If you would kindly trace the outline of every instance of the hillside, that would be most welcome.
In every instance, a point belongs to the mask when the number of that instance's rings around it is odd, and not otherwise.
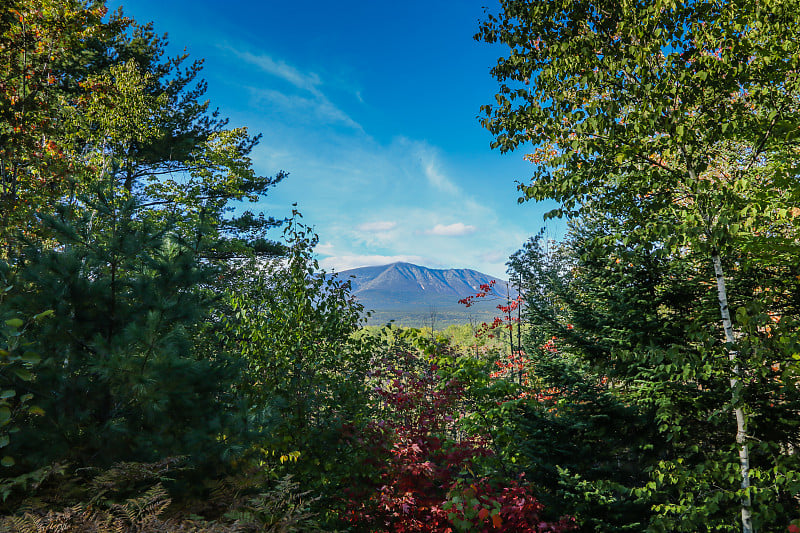
[[[373,311],[368,324],[379,325],[394,319],[397,324],[408,326],[426,326],[445,327],[450,324],[467,323],[472,319],[480,322],[492,319],[497,313],[496,305],[503,302],[497,299],[487,299],[467,308],[457,301],[477,292],[481,284],[486,284],[494,280],[497,293],[505,295],[507,282],[470,269],[433,269],[407,263],[398,262],[386,265],[365,267],[339,272],[339,278],[351,281],[352,293],[365,308]]]

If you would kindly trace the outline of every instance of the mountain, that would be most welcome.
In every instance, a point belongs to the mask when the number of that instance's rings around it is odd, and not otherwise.
[[[368,320],[368,324],[381,325],[393,319],[399,325],[419,327],[424,326],[444,327],[453,323],[467,323],[471,319],[479,322],[490,321],[498,312],[495,306],[501,303],[505,304],[506,282],[483,273],[468,269],[432,269],[408,263],[399,262],[386,265],[365,267],[343,271],[338,274],[339,279],[351,281],[352,293],[367,311],[372,310],[373,314]],[[480,291],[480,285],[495,281],[495,292],[501,296],[475,300],[475,304],[468,309],[457,301]]]

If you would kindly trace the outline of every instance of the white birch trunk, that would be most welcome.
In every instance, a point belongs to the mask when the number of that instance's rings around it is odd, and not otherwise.
[[[720,256],[715,252],[712,257],[718,290],[718,297],[726,343],[731,347],[735,342],[728,303],[726,285]],[[749,462],[748,446],[746,440],[746,423],[742,407],[736,407],[734,411],[737,427],[736,441],[739,447],[739,455],[741,475],[741,488],[747,490],[750,486],[749,471],[750,467]],[[754,533],[751,517],[751,499],[746,493],[742,500],[741,516],[743,533]],[[738,383],[742,376],[741,368],[735,361],[738,354],[734,349],[728,348],[729,359],[734,363],[733,374],[730,379],[730,384],[733,396]]]

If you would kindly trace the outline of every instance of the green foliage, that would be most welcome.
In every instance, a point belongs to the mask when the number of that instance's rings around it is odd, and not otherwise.
[[[368,411],[365,386],[374,340],[369,335],[354,335],[360,324],[361,307],[349,296],[349,283],[340,281],[320,270],[312,251],[317,238],[300,221],[300,214],[295,210],[285,232],[287,252],[286,258],[264,266],[253,264],[240,270],[240,281],[228,292],[227,299],[230,310],[222,319],[224,327],[221,333],[224,344],[248,366],[241,387],[248,399],[250,410],[250,429],[261,435],[257,445],[264,452],[263,460],[278,472],[291,472],[306,487],[322,492],[324,496],[336,498],[342,476],[349,475],[354,466],[349,444],[341,438],[344,426],[361,426]],[[293,455],[297,461],[277,461],[279,457]]]
[[[35,349],[46,356],[37,368],[36,396],[44,412],[43,421],[26,426],[21,433],[29,467],[35,467],[56,460],[105,465],[121,460],[155,460],[163,456],[192,454],[200,462],[221,451],[220,437],[231,422],[232,412],[219,407],[236,405],[229,388],[239,374],[236,366],[221,355],[211,359],[197,359],[194,354],[194,335],[211,303],[200,287],[211,279],[215,271],[201,265],[190,249],[173,235],[152,232],[146,223],[130,218],[136,203],[132,199],[118,208],[104,194],[93,212],[71,224],[51,219],[53,231],[62,244],[56,249],[26,249],[26,267],[16,274],[15,283],[23,289],[8,299],[9,308],[28,315],[31,309],[52,308],[55,319],[41,324],[34,333]]]
[[[13,290],[13,286],[3,287],[0,293],[0,343],[0,381],[2,385],[0,392],[0,448],[6,448],[10,443],[11,435],[19,431],[18,422],[31,416],[40,416],[45,413],[40,406],[31,404],[33,397],[30,385],[35,377],[31,370],[41,361],[41,356],[30,349],[33,342],[25,340],[25,332],[28,326],[52,316],[52,310],[36,314],[27,322],[5,308],[5,300]],[[0,462],[1,466],[10,467],[15,465],[16,461],[11,455],[4,455]],[[5,265],[0,262],[0,286],[5,286],[3,273]]]
[[[609,214],[637,210],[645,217],[656,209],[682,209],[678,218],[642,219],[669,241],[678,243],[693,229],[714,234],[714,244],[737,223],[744,231],[756,209],[745,204],[732,205],[738,193],[749,191],[768,201],[771,196],[753,187],[755,181],[763,186],[788,187],[791,173],[782,146],[796,134],[798,82],[793,75],[799,59],[792,36],[800,23],[795,2],[781,2],[765,7],[744,1],[671,3],[661,2],[634,5],[610,4],[598,9],[580,0],[529,3],[517,0],[502,0],[500,16],[489,16],[476,38],[509,46],[509,56],[499,60],[492,73],[501,83],[496,106],[484,106],[484,126],[497,136],[496,145],[505,152],[530,141],[538,150],[530,159],[538,165],[531,183],[520,185],[526,199],[554,198],[563,205],[553,215],[599,209]],[[749,172],[765,163],[763,157],[779,165],[768,177]],[[701,219],[688,220],[686,211],[694,211]],[[672,231],[677,223],[686,223],[682,231]],[[721,213],[711,212],[724,205]]]
[[[727,528],[740,504],[737,446],[730,432],[729,364],[717,330],[704,326],[716,320],[717,305],[714,285],[696,281],[711,278],[704,261],[687,249],[683,254],[663,254],[658,243],[609,241],[605,236],[614,231],[614,221],[574,223],[565,242],[546,251],[538,246],[527,246],[523,253],[537,255],[528,278],[537,284],[527,300],[531,329],[525,349],[532,357],[538,396],[515,425],[522,463],[529,469],[529,476],[545,489],[540,498],[553,510],[564,504],[589,531],[641,530],[642,529],[695,531],[711,523]],[[731,286],[741,323],[741,362],[749,369],[747,386],[740,393],[750,407],[751,466],[759,487],[750,489],[755,511],[753,520],[760,527],[789,520],[792,495],[798,493],[794,476],[796,435],[794,412],[799,404],[795,386],[777,377],[792,374],[792,358],[782,347],[795,345],[778,331],[795,320],[788,304],[797,294],[782,272],[743,259]],[[768,285],[785,289],[775,300],[759,296]],[[776,323],[765,310],[780,307],[786,312]],[[558,501],[550,502],[547,495],[558,495]]]
[[[38,225],[33,218],[36,210],[52,210],[59,198],[68,193],[71,173],[74,169],[66,153],[66,136],[62,111],[66,103],[62,82],[65,75],[64,66],[86,41],[105,31],[106,27],[100,20],[105,11],[97,2],[38,0],[10,0],[0,6],[0,47],[4,52],[0,61],[0,70],[3,74],[0,84],[0,247],[0,257],[4,257],[14,245],[13,234],[20,232],[39,232]]]
[[[233,209],[235,202],[256,202],[287,174],[257,176],[248,157],[259,139],[244,128],[231,129],[202,99],[207,86],[199,77],[201,61],[187,64],[187,55],[165,58],[166,38],[117,12],[107,17],[103,1],[12,0],[0,8],[3,79],[0,83],[0,234],[2,264],[0,306],[0,445],[7,474],[0,485],[6,511],[16,511],[16,529],[215,530],[310,531],[317,527],[308,506],[318,501],[287,478],[276,484],[273,479],[294,470],[303,483],[332,497],[337,491],[336,480],[353,468],[341,427],[367,416],[365,378],[373,341],[353,336],[361,309],[350,300],[348,286],[320,273],[311,255],[315,239],[295,218],[287,233],[290,249],[269,239],[265,231],[281,223],[263,214]],[[163,516],[171,497],[198,496],[218,479],[228,479],[256,464],[266,475],[210,512],[221,522],[182,521]],[[185,468],[170,471],[168,480],[153,470],[166,457],[182,457]],[[281,254],[286,260],[263,272],[253,259]],[[34,510],[36,496],[59,494],[55,497]],[[169,488],[169,499],[155,482]]]
[[[243,414],[232,384],[238,381],[240,369],[212,339],[211,314],[214,284],[224,280],[219,261],[237,255],[279,251],[262,234],[275,221],[248,213],[240,220],[228,216],[230,200],[254,200],[280,179],[254,176],[248,155],[257,140],[241,129],[230,130],[200,101],[206,85],[197,81],[199,62],[183,70],[184,57],[162,60],[166,40],[118,13],[103,21],[103,3],[15,2],[3,8],[3,42],[10,42],[9,75],[2,87],[4,149],[3,154],[3,255],[8,261],[7,276],[14,289],[1,305],[11,321],[51,308],[53,321],[33,321],[27,328],[25,354],[42,353],[35,378],[22,366],[13,373],[18,380],[23,374],[41,407],[20,428],[20,442],[11,442],[9,450],[24,457],[13,472],[19,474],[61,459],[80,465],[107,465],[119,460],[152,460],[171,455],[189,455],[195,465],[235,452],[235,443],[245,436],[231,425]],[[35,213],[25,205],[37,204]]]
[[[666,443],[655,448],[664,459],[653,467],[653,483],[645,493],[656,514],[651,527],[691,531],[701,528],[731,529],[740,510],[742,531],[787,520],[786,503],[796,489],[785,477],[794,461],[791,415],[796,410],[794,389],[765,369],[786,371],[794,366],[775,342],[774,323],[795,323],[796,280],[788,255],[796,254],[797,152],[794,147],[799,121],[796,34],[800,21],[795,1],[764,5],[741,1],[594,5],[584,1],[530,2],[505,0],[500,16],[489,16],[477,38],[507,44],[510,53],[492,71],[501,84],[496,106],[484,106],[484,124],[496,137],[496,146],[508,151],[530,141],[536,151],[527,158],[536,164],[532,181],[519,185],[524,199],[555,199],[561,205],[548,216],[580,217],[581,221],[603,220],[599,231],[581,236],[557,282],[558,305],[542,300],[540,316],[558,339],[564,338],[572,355],[617,385],[620,396],[653,416]],[[749,469],[761,485],[749,487]],[[762,419],[772,420],[776,432],[768,430]],[[730,412],[735,414],[736,433],[730,421]],[[727,309],[740,309],[731,320]]]

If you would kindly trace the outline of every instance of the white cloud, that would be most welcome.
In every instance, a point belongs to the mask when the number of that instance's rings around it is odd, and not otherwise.
[[[431,229],[424,232],[428,234],[442,236],[461,236],[473,233],[475,232],[477,228],[471,225],[466,225],[460,222],[448,225],[438,224]]]
[[[307,115],[309,108],[317,119],[327,123],[340,123],[357,130],[363,132],[363,128],[341,109],[336,106],[320,88],[324,84],[320,76],[312,72],[306,73],[284,61],[276,60],[265,54],[258,55],[229,46],[223,47],[245,63],[259,67],[263,72],[287,82],[310,96],[304,96],[288,94],[272,89],[249,87],[250,92],[257,98],[269,101],[286,110],[298,112]]]
[[[360,267],[384,265],[397,262],[407,262],[417,264],[423,266],[438,266],[431,259],[416,255],[342,255],[340,256],[328,257],[320,261],[320,265],[327,270],[334,270],[338,272]]]
[[[454,195],[461,195],[461,191],[444,173],[441,169],[438,156],[435,150],[423,143],[417,143],[416,154],[419,159],[423,173],[429,184],[438,190],[447,194]]]
[[[372,232],[383,232],[388,231],[394,229],[397,225],[397,223],[393,221],[376,221],[374,222],[363,223],[355,228],[361,231]]]
[[[227,47],[228,50],[232,52],[239,58],[244,61],[260,68],[267,73],[282,79],[299,88],[321,96],[321,93],[317,87],[322,84],[318,75],[314,73],[304,73],[292,66],[280,60],[277,61],[265,54],[256,55],[249,52],[244,52],[232,47]]]
[[[503,262],[508,259],[509,254],[508,254],[501,250],[493,250],[479,254],[479,258],[483,261],[489,263],[494,263]]]
[[[315,248],[315,252],[321,255],[329,256],[334,253],[335,247],[333,243],[329,242],[319,243]]]

